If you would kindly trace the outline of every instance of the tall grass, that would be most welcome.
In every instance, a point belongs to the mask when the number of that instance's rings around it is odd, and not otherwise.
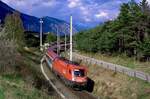
[[[0,36],[0,70],[1,74],[3,72],[12,72],[16,65],[17,65],[17,61],[16,58],[18,54],[18,53],[16,49],[16,45],[13,41],[2,39]]]

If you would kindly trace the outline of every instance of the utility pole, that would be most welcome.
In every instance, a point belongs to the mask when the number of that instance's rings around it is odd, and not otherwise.
[[[72,16],[71,14],[70,21],[70,61],[72,61]]]
[[[59,54],[60,50],[60,34],[58,28],[58,26],[54,25],[56,26],[57,38],[57,54]]]
[[[42,51],[43,50],[42,47],[42,27],[43,21],[44,20],[40,19],[40,50]]]

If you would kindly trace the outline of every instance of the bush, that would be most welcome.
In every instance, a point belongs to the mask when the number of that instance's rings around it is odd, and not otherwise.
[[[6,40],[1,37],[0,38],[0,47],[1,45],[0,50],[0,72],[12,71],[15,67],[13,66],[15,66],[17,61],[16,60],[17,52],[16,48],[16,44],[12,41]]]
[[[49,33],[46,38],[46,42],[48,43],[52,43],[52,42],[56,41],[57,38],[56,37],[53,33]]]

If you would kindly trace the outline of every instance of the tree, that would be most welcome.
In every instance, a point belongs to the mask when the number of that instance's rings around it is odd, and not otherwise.
[[[118,16],[115,20],[106,22],[102,25],[98,26],[95,28],[89,30],[83,31],[75,35],[75,38],[77,49],[87,51],[97,52],[108,53],[117,53],[119,52],[120,54],[124,53],[129,56],[140,57],[143,55],[147,58],[149,58],[150,57],[149,52],[149,48],[150,28],[150,15],[147,14],[149,7],[147,1],[145,0],[142,1],[142,5],[137,4],[135,1],[136,0],[131,0],[130,2],[122,4],[119,15]],[[141,10],[144,9],[146,10]]]
[[[144,14],[149,14],[150,16],[150,8],[147,0],[142,0],[140,3],[140,5],[142,12],[146,13]]]
[[[12,19],[12,15],[11,14],[7,14],[6,18],[5,19],[5,27],[4,25],[5,29],[5,34],[4,34],[7,40],[8,38],[9,40],[12,39],[14,40],[14,24]]]
[[[46,42],[49,43],[56,41],[56,36],[52,33],[48,33],[47,37],[46,38]]]
[[[149,62],[150,60],[150,38],[146,39],[145,38],[144,42],[140,43],[138,49],[139,50],[138,53],[139,51],[138,58],[142,58],[140,57],[147,59]]]
[[[34,36],[33,34],[27,33],[25,35],[25,42],[26,46],[31,47],[38,47],[40,42],[39,38]]]
[[[12,13],[14,14],[8,14],[5,19],[5,27],[4,25],[5,29],[5,35],[6,39],[15,41],[17,44],[22,45],[24,44],[24,39],[25,41],[24,34],[24,30],[22,21],[20,17],[20,14],[17,12]]]

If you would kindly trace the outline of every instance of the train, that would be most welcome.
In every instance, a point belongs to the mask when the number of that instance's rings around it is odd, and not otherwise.
[[[61,57],[54,52],[51,48],[48,48],[46,52],[46,58],[45,58],[47,62],[47,63],[50,68],[55,74],[56,75],[63,80],[66,85],[73,88],[86,88],[87,86],[87,79],[88,81],[87,74],[87,67],[79,64],[79,63],[71,61],[63,57]]]

